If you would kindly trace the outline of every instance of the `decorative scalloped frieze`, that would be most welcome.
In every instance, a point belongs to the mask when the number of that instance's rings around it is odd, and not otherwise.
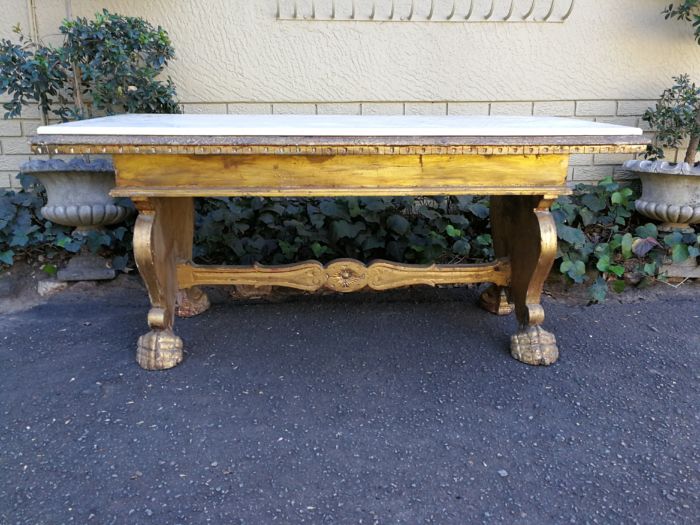
[[[280,20],[303,21],[343,21],[406,22],[519,22],[561,23],[567,20],[574,10],[576,0],[387,0],[277,0],[276,18]]]

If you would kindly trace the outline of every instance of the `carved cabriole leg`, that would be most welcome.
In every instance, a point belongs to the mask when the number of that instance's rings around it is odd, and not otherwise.
[[[514,358],[531,365],[550,365],[558,359],[558,351],[554,335],[540,328],[544,318],[544,310],[540,303],[544,282],[551,268],[556,255],[557,236],[555,223],[548,209],[552,201],[541,196],[505,196],[491,198],[491,216],[495,246],[500,250],[505,250],[511,260],[511,282],[510,297],[514,304],[519,330],[511,339],[511,353]]]
[[[183,360],[183,341],[172,332],[174,319],[176,295],[178,290],[176,268],[179,257],[188,245],[182,234],[189,232],[187,224],[192,217],[192,198],[143,198],[134,200],[139,212],[134,231],[134,251],[136,262],[149,294],[151,308],[148,314],[148,321],[151,331],[138,339],[136,359],[140,366],[149,370],[157,370],[171,368]]]

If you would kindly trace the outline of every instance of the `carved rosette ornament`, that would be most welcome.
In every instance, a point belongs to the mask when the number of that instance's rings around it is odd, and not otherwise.
[[[330,263],[325,269],[327,277],[325,287],[337,292],[346,293],[357,291],[367,286],[367,267],[363,264],[357,261],[348,259],[343,259]]]

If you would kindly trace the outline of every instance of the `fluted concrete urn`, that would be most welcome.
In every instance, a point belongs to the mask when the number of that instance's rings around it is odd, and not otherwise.
[[[663,161],[631,160],[624,163],[624,168],[638,174],[642,182],[642,195],[635,203],[636,210],[643,215],[661,222],[659,229],[665,231],[677,229],[692,232],[691,226],[700,223],[700,166],[694,166],[688,163],[671,163]],[[664,265],[661,269],[662,273],[666,273],[669,277],[700,278],[700,270],[694,257],[684,263]]]
[[[687,229],[694,224],[700,223],[700,167],[694,167],[687,163],[671,163],[663,161],[631,160],[624,164],[625,168],[638,174],[642,182],[643,191],[641,197],[634,203],[638,212],[648,217],[662,222],[660,228],[664,230],[679,229]]]
[[[115,173],[111,161],[106,159],[85,160],[77,157],[68,162],[59,159],[43,160],[32,160],[20,166],[22,173],[35,176],[46,189],[47,201],[41,212],[44,218],[61,225],[75,227],[77,232],[84,234],[121,222],[132,212],[131,208],[119,204],[108,194],[115,184]],[[58,279],[67,281],[110,279],[115,277],[115,271],[109,267],[106,260],[93,254],[83,253],[72,259],[66,268],[58,272]]]

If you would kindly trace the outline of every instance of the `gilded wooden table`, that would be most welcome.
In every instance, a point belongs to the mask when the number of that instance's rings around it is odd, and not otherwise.
[[[514,308],[519,327],[511,339],[511,354],[527,364],[552,364],[559,355],[554,335],[543,329],[544,311],[540,301],[543,284],[556,255],[557,233],[549,208],[555,198],[570,191],[565,183],[571,154],[639,153],[647,142],[640,129],[569,119],[528,117],[434,117],[268,116],[199,115],[123,115],[42,127],[31,141],[35,154],[112,154],[117,180],[111,195],[131,198],[139,211],[134,233],[134,256],[150,297],[151,307],[147,317],[150,331],[138,339],[136,360],[145,369],[166,369],[177,365],[183,358],[183,342],[173,331],[175,313],[195,315],[207,309],[209,302],[199,285],[277,285],[311,291],[325,288],[344,293],[367,288],[382,290],[410,285],[493,283],[481,296],[480,304],[491,313],[509,314]],[[362,262],[345,258],[323,265],[316,261],[280,266],[203,266],[192,263],[193,221],[193,198],[212,196],[262,196],[269,197],[398,196],[406,195],[490,195],[492,232],[496,258],[492,263],[473,265],[408,265],[386,261]]]

